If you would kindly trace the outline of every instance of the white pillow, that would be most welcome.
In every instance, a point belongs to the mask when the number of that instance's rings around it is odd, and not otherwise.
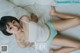
[[[4,15],[2,14],[6,15],[4,14],[8,14],[9,10],[10,12],[15,6],[14,5],[10,3],[5,0],[0,0],[0,17]],[[7,13],[5,13],[6,11]]]
[[[15,8],[8,10],[10,11],[5,11],[0,14],[0,17],[5,16],[13,16],[18,18],[18,19],[23,15],[28,15],[29,17],[29,13],[25,10],[19,7],[15,7]]]
[[[36,3],[35,2],[35,0],[8,0],[15,4],[19,6],[24,6],[32,4]]]
[[[44,5],[54,5],[55,3],[55,1],[53,0],[37,0],[35,1],[37,4]]]
[[[0,13],[4,11],[6,11],[16,6],[14,6],[14,5],[10,3],[5,0],[0,0]]]
[[[54,0],[10,0],[10,1],[19,6],[24,6],[36,3],[42,5],[54,5],[55,1],[54,3]]]
[[[29,13],[25,10],[19,7],[17,7],[9,2],[5,0],[0,0],[0,18],[3,16],[12,16],[19,17],[23,15],[29,15]]]
[[[21,16],[25,15],[30,16],[30,15],[27,11],[20,7],[17,7],[13,8],[13,9],[9,11],[4,13],[3,15],[8,16],[13,16],[19,19]]]

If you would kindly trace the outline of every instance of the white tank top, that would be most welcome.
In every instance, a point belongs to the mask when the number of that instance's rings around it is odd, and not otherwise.
[[[49,32],[48,27],[44,24],[39,24],[31,21],[27,22],[22,21],[24,22],[22,23],[25,23],[26,27],[28,27],[29,35],[28,41],[31,42],[43,42],[47,41],[47,40],[49,36]]]

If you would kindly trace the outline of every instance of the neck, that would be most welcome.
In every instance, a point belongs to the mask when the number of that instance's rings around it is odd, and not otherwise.
[[[20,31],[15,34],[15,35],[19,35],[23,33],[24,31],[23,27],[23,23],[20,21],[19,25],[20,23]]]

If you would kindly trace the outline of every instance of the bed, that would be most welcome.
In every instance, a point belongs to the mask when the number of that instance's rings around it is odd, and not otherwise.
[[[14,16],[18,18],[19,19],[22,15],[26,15],[30,16],[30,13],[32,13],[36,14],[39,18],[39,23],[47,23],[45,22],[49,21],[53,19],[54,20],[59,19],[57,17],[53,17],[49,14],[50,8],[51,5],[55,5],[56,6],[56,10],[60,12],[66,13],[77,14],[75,15],[80,15],[80,9],[79,11],[80,7],[80,4],[56,4],[54,0],[0,0],[0,17],[10,15],[10,16]],[[8,45],[8,52],[6,53],[48,53],[47,50],[45,50],[41,52],[39,50],[35,50],[35,49],[30,47],[26,48],[20,48],[16,43],[16,41],[14,35],[10,37],[8,37],[4,35],[0,32],[0,45]],[[74,27],[61,32],[63,34],[69,35],[70,36],[75,37],[75,38],[80,40],[80,25],[75,27]],[[80,53],[80,50],[72,52],[73,53]],[[6,52],[1,52],[4,53]]]

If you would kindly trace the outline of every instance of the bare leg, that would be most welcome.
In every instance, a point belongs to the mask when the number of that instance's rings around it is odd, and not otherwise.
[[[51,49],[49,53],[69,53],[78,49],[74,48],[64,47],[62,48],[57,50]]]
[[[63,47],[57,50],[54,50],[53,53],[55,52],[56,53],[69,53],[73,51],[78,50],[80,49],[80,41],[72,38],[70,37],[69,37],[62,35],[57,35],[52,42],[52,45],[59,45]]]
[[[75,18],[79,18],[79,16],[74,15],[70,14],[62,13],[57,12],[54,6],[51,6],[51,9],[50,14],[53,16],[60,17],[58,18],[64,19],[68,19]]]
[[[57,50],[55,50],[52,52],[53,53],[55,52],[54,51],[56,52],[54,53],[69,53],[72,51],[79,50],[80,48],[80,41],[74,39],[69,37],[67,37],[63,35],[58,35],[53,39],[52,44],[53,45],[58,45],[62,46],[62,48]],[[72,27],[75,26],[79,25],[80,23],[80,18],[76,16],[66,14],[60,13],[53,13],[56,12],[54,9],[50,12],[54,12],[50,15],[52,15],[62,18],[60,19],[65,19],[63,20],[53,21],[51,22],[54,26],[57,31],[61,31]]]
[[[60,18],[65,20],[52,21],[51,23],[53,24],[57,31],[61,31],[72,27],[75,26],[79,25],[80,23],[80,17],[76,16],[74,16],[66,14],[61,13],[57,13],[54,7],[50,8],[53,9],[51,11],[51,15],[53,15],[57,17],[61,17]]]
[[[53,21],[51,22],[54,26],[57,31],[62,31],[76,26],[80,25],[80,19],[76,18],[72,19],[64,20]]]

